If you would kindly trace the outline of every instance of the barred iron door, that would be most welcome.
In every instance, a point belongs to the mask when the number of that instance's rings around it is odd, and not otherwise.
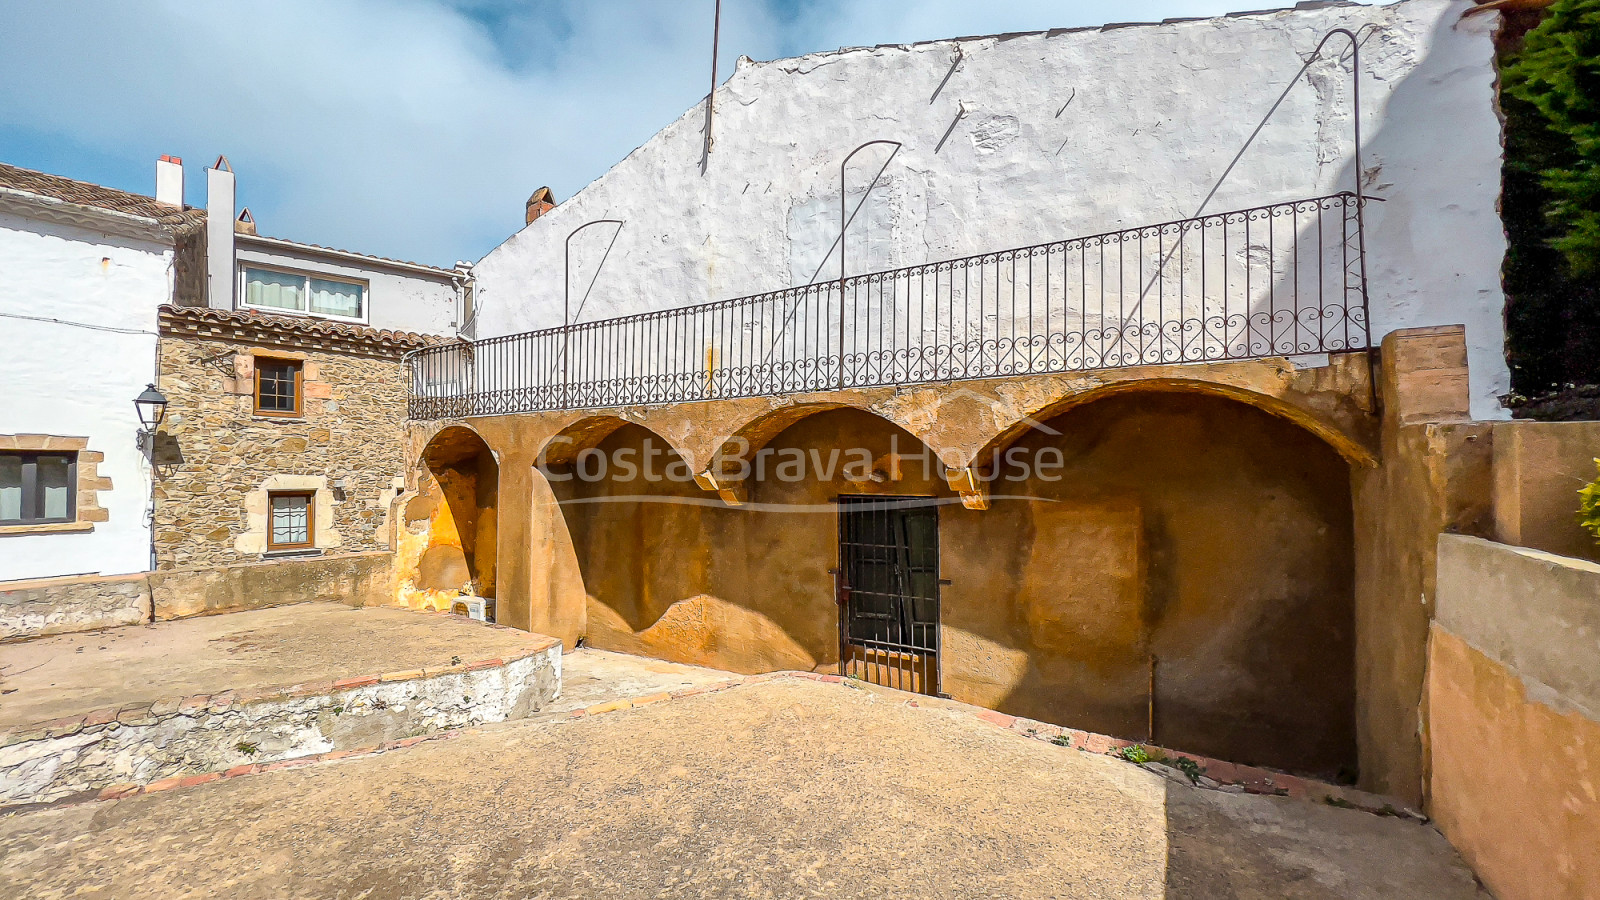
[[[841,637],[840,673],[888,687],[934,695],[939,693],[939,641],[938,509],[928,497],[838,497],[840,565],[836,571]]]

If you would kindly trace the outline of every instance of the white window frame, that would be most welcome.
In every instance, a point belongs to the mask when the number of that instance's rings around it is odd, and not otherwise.
[[[370,280],[316,271],[296,269],[270,263],[242,260],[238,263],[236,296],[238,308],[256,310],[272,314],[303,317],[366,325],[370,318],[372,296]],[[307,310],[292,310],[279,307],[254,305],[247,302],[247,272],[252,269],[299,277],[304,280],[303,295],[306,299]],[[309,309],[310,297],[309,279],[314,279],[358,286],[362,289],[362,314],[359,318],[314,312]]]

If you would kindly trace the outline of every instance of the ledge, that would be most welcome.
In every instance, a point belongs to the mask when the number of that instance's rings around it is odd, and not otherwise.
[[[0,526],[0,536],[39,534],[68,533],[85,533],[94,531],[94,523],[83,521],[75,522],[36,524],[10,525]]]

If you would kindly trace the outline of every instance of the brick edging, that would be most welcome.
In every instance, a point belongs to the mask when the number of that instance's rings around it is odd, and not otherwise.
[[[946,709],[964,714],[1019,736],[1085,752],[1119,758],[1118,750],[1143,745],[1155,756],[1187,757],[1199,765],[1204,776],[1223,786],[1238,787],[1241,792],[1324,803],[1384,815],[1424,818],[1411,811],[1373,802],[1383,800],[1364,792],[1267,769],[1217,760],[1195,754],[1170,752],[1162,748],[1042,722],[942,698],[924,706],[920,695],[911,695],[902,702],[910,708]],[[108,786],[92,797],[70,798],[48,806],[116,799],[189,787],[226,779],[344,759],[371,756],[431,741],[446,740],[460,735],[465,729],[458,728],[349,750],[327,752],[262,764],[241,765],[224,771],[163,779],[146,785],[121,784]],[[801,671],[784,671],[732,678],[703,685],[602,702],[568,713],[564,722],[782,679],[789,679],[838,684],[848,682],[843,676]]]
[[[413,611],[434,616],[452,616],[462,621],[540,638],[529,642],[530,646],[513,654],[457,664],[318,680],[237,691],[162,698],[152,701],[105,708],[44,722],[23,724],[0,730],[0,748],[31,741],[72,736],[87,727],[103,726],[115,722],[127,725],[151,724],[155,719],[175,712],[186,715],[216,714],[251,703],[295,699],[386,682],[401,682],[499,667],[539,655],[560,644],[557,639],[493,623],[481,622],[445,611]]]

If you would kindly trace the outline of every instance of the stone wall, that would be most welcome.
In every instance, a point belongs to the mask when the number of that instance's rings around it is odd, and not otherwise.
[[[392,552],[383,551],[243,563],[235,566],[150,572],[149,576],[156,620],[167,620],[207,614],[264,608],[317,600],[334,601],[357,607],[387,605],[392,598]]]
[[[315,491],[319,515],[317,547],[322,550],[369,551],[391,549],[387,512],[404,472],[400,439],[406,399],[398,352],[364,356],[347,350],[315,350],[296,340],[277,344],[174,333],[163,320],[160,387],[171,403],[157,443],[155,538],[159,570],[228,565],[262,558],[265,547],[266,490],[284,480]],[[294,419],[254,415],[254,360],[257,354],[302,360],[304,375],[303,416]]]
[[[147,576],[140,573],[114,577],[92,576],[46,579],[6,583],[0,590],[0,641],[149,622],[152,599]]]
[[[1600,562],[1600,543],[1577,523],[1578,491],[1597,477],[1596,459],[1600,457],[1600,422],[1551,422],[1519,421],[1496,423],[1493,430],[1495,537],[1499,542]]]
[[[1428,812],[1497,898],[1510,900],[1600,897],[1600,802],[1595,787],[1600,781],[1600,642],[1600,564],[1463,536],[1443,535],[1439,537],[1438,609],[1429,638],[1427,727],[1430,771]]]
[[[272,607],[317,600],[334,601],[357,607],[387,605],[394,599],[393,554],[387,551],[278,559],[207,568],[169,570],[108,577],[95,575],[5,583],[0,589],[0,640],[22,639],[218,613]]]
[[[208,696],[176,697],[118,709],[108,709],[0,733],[0,805],[48,801],[94,791],[114,784],[133,785],[339,750],[350,750],[432,732],[529,716],[560,694],[560,645],[552,641],[520,656],[422,671],[404,672]]]

